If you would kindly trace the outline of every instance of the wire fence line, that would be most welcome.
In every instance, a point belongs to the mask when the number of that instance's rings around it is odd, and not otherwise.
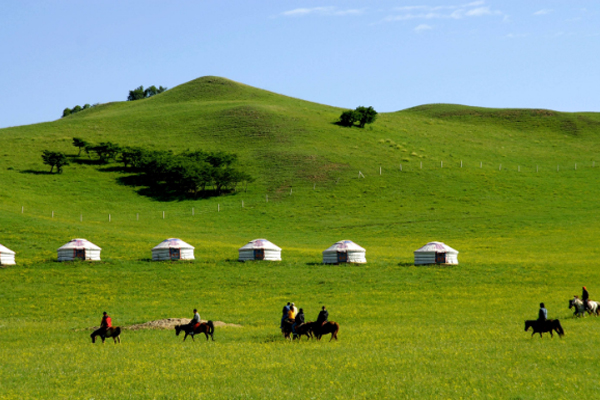
[[[250,193],[244,199],[244,192],[236,192],[234,196],[221,197],[217,202],[214,197],[205,204],[199,203],[207,200],[195,200],[194,205],[186,204],[176,208],[171,205],[157,208],[153,211],[122,211],[112,212],[84,211],[67,213],[41,207],[22,205],[20,210],[3,207],[5,213],[18,214],[40,217],[53,220],[68,222],[131,222],[145,220],[190,220],[216,214],[257,210],[271,210],[277,207],[287,199],[292,199],[312,193],[317,194],[331,193],[337,187],[342,187],[353,184],[356,180],[367,180],[385,175],[421,171],[448,170],[486,170],[504,173],[550,173],[597,169],[595,161],[581,162],[574,162],[567,164],[545,165],[496,164],[480,162],[471,162],[467,163],[462,160],[447,162],[439,161],[399,163],[395,166],[382,165],[375,169],[371,167],[360,169],[355,174],[347,170],[345,174],[331,179],[325,183],[307,182],[284,185],[278,189],[262,195]]]

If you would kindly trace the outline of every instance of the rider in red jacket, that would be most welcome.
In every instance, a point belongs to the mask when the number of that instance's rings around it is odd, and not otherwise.
[[[112,327],[112,322],[111,317],[106,313],[108,312],[103,312],[103,315],[100,327],[105,329],[105,330]]]

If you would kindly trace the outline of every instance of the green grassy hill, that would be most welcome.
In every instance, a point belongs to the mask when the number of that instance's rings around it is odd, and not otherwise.
[[[599,238],[600,114],[511,109],[489,109],[437,103],[379,115],[375,123],[363,129],[336,126],[341,109],[282,96],[217,77],[203,77],[144,100],[104,104],[52,122],[0,130],[0,242],[17,252],[17,266],[0,270],[0,335],[9,346],[1,346],[0,398],[80,397],[115,398],[124,395],[139,398],[190,397],[198,381],[203,396],[227,398],[303,398],[312,389],[315,397],[364,398],[569,398],[600,389],[594,377],[600,370],[592,361],[600,356],[599,322],[591,318],[572,320],[566,302],[586,284],[594,297],[600,293]],[[72,137],[166,150],[224,150],[238,153],[241,167],[257,180],[231,195],[206,199],[164,201],[126,183],[128,174],[113,165],[95,166],[82,154],[61,175],[49,174],[39,155],[46,149],[76,154]],[[117,324],[128,325],[163,318],[187,316],[196,305],[204,318],[243,324],[244,328],[222,328],[215,344],[179,342],[170,331],[126,331],[122,347],[90,347],[87,327],[97,325],[101,311],[108,308]],[[276,327],[282,304],[293,299],[313,318],[323,303],[342,327],[339,343],[283,344]],[[430,240],[441,240],[459,250],[459,267],[412,267],[413,251]],[[321,251],[340,239],[351,239],[367,249],[367,266],[321,266]],[[532,339],[523,331],[522,320],[536,317],[538,302],[545,301],[552,317],[560,317],[567,332],[565,339]],[[85,237],[103,248],[101,264],[55,263],[57,248],[74,237]],[[149,263],[151,248],[167,237],[178,237],[197,247],[195,263]],[[249,240],[264,236],[284,249],[282,263],[237,263],[237,249]],[[296,381],[286,385],[289,371],[296,371]]]

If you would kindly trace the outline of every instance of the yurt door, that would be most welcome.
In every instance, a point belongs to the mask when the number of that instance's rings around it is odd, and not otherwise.
[[[172,260],[179,260],[180,258],[180,249],[178,248],[169,248],[170,258]]]
[[[446,262],[446,253],[436,253],[436,264],[445,264]]]
[[[254,259],[257,260],[264,260],[265,258],[264,249],[254,249]]]
[[[348,253],[346,252],[337,252],[337,262],[340,263],[347,263],[348,261]]]
[[[78,259],[85,260],[85,249],[74,249],[74,259]]]

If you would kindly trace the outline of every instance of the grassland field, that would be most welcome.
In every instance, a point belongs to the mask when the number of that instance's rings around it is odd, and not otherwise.
[[[206,76],[145,100],[104,104],[57,121],[0,130],[0,243],[17,252],[17,265],[0,269],[0,399],[72,398],[101,399],[143,398],[312,399],[440,399],[554,399],[593,398],[600,390],[600,318],[573,318],[567,302],[586,285],[593,299],[600,299],[599,159],[600,113],[563,113],[546,110],[502,110],[450,105],[428,105],[380,115],[375,123],[363,129],[335,126],[340,109],[274,94],[220,78]],[[166,200],[124,183],[131,173],[112,165],[93,165],[71,145],[72,137],[176,151],[203,149],[234,151],[240,156],[240,166],[257,180],[229,195],[204,199]],[[243,325],[216,329],[214,342],[182,340],[170,330],[124,330],[121,345],[89,343],[90,326],[98,326],[102,311],[107,310],[117,325],[126,326],[164,318],[190,317],[195,306],[203,318]],[[284,341],[278,329],[281,307],[292,300],[313,320],[323,304],[341,327],[338,342]],[[459,250],[459,266],[413,266],[413,251],[431,240],[442,241]],[[321,265],[321,251],[341,239],[351,239],[367,249],[367,265]],[[74,237],[83,237],[102,247],[102,263],[56,262],[56,249]],[[283,248],[282,262],[237,262],[237,249],[248,241],[263,236]],[[168,237],[179,237],[196,247],[194,262],[151,262],[151,248]],[[567,335],[539,338],[523,331],[525,319],[534,319],[543,300],[551,317],[560,319]],[[46,149],[63,151],[73,156],[63,174],[48,174],[39,154]]]

